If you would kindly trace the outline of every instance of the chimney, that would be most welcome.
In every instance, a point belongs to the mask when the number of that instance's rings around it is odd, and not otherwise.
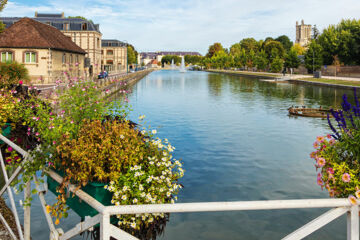
[[[63,11],[61,14],[61,18],[65,18],[64,13]]]
[[[39,17],[38,16],[38,12],[36,10],[35,14],[35,18]]]

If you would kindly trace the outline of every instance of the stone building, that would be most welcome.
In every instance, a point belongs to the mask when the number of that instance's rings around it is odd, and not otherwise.
[[[140,63],[144,65],[148,65],[154,59],[155,59],[159,62],[161,62],[162,58],[167,55],[169,55],[184,56],[188,55],[195,56],[201,56],[201,54],[197,52],[176,51],[175,51],[162,51],[158,52],[143,52],[139,54],[140,56],[140,61],[137,62]]]
[[[1,62],[10,62],[15,61],[23,64],[28,69],[32,84],[50,84],[59,79],[66,80],[69,78],[76,78],[83,77],[85,73],[85,69],[84,65],[86,52],[78,46],[68,37],[54,27],[39,22],[29,18],[23,18],[18,20],[3,32],[0,36],[0,58]]]
[[[104,69],[110,73],[124,72],[126,71],[127,63],[127,44],[118,40],[114,40],[104,39],[102,41],[102,48],[101,52],[102,56],[101,64],[103,69]]]
[[[86,66],[88,69],[91,65],[93,70],[92,70],[95,74],[101,72],[101,41],[102,35],[99,28],[99,25],[87,20],[80,18],[65,18],[64,13],[58,14],[41,14],[36,12],[35,15],[34,20],[47,24],[56,28],[67,36],[71,37],[72,41],[76,43],[80,47],[86,51]],[[16,17],[1,17],[0,20],[5,24],[7,28],[13,24],[21,19]]]
[[[295,43],[297,43],[304,47],[308,45],[311,41],[312,26],[304,24],[304,20],[302,20],[300,25],[299,25],[297,20],[296,25],[296,39]]]

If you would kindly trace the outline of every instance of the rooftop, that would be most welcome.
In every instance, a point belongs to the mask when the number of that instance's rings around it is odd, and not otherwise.
[[[126,47],[127,45],[128,44],[121,41],[114,39],[102,39],[102,47]]]
[[[0,36],[0,47],[5,48],[21,48],[44,49],[50,49],[83,54],[87,54],[84,50],[75,44],[71,39],[55,28],[46,24],[44,24],[29,18],[20,19],[10,27],[5,30]]]
[[[100,33],[100,31],[99,24],[95,24],[91,21],[80,18],[65,18],[63,13],[59,14],[41,13],[35,13],[35,18],[31,18],[33,19],[40,22],[47,24],[56,28],[61,31],[95,31]],[[8,28],[21,19],[23,19],[19,17],[0,17],[0,21],[2,21],[6,26],[6,28]]]

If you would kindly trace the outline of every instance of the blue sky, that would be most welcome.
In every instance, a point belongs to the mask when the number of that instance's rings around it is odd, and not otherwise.
[[[268,37],[276,37],[284,34],[295,40],[295,22],[304,19],[305,23],[317,25],[320,30],[331,24],[335,24],[344,18],[359,18],[360,0],[215,0],[100,0],[56,0],[10,0],[6,8],[0,15],[4,16],[33,17],[35,11],[43,13],[54,13],[65,12],[66,16],[82,15],[100,24],[100,28],[104,38],[113,38],[131,43],[140,51],[154,51],[169,50],[198,51],[205,55],[209,45],[215,42],[221,42],[224,47],[228,47],[246,37],[253,37],[258,40]]]

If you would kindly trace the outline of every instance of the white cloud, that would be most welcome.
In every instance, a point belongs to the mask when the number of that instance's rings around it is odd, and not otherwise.
[[[67,15],[82,15],[101,24],[101,29],[104,38],[114,38],[128,41],[141,51],[172,50],[185,50],[198,51],[205,53],[209,45],[217,41],[228,47],[246,37],[253,37],[257,39],[263,39],[268,36],[275,37],[283,34],[288,35],[291,39],[295,39],[295,22],[304,19],[306,23],[315,24],[321,29],[331,24],[336,24],[343,18],[356,18],[360,9],[360,3],[355,0],[294,0],[290,1],[282,0],[256,0],[252,1],[244,0],[185,0],[181,1],[165,0],[103,0],[93,1],[79,0],[47,1],[43,3],[39,1],[32,1],[26,5],[15,0],[10,2],[2,14],[4,16],[33,16],[35,11],[42,12],[63,12]]]

